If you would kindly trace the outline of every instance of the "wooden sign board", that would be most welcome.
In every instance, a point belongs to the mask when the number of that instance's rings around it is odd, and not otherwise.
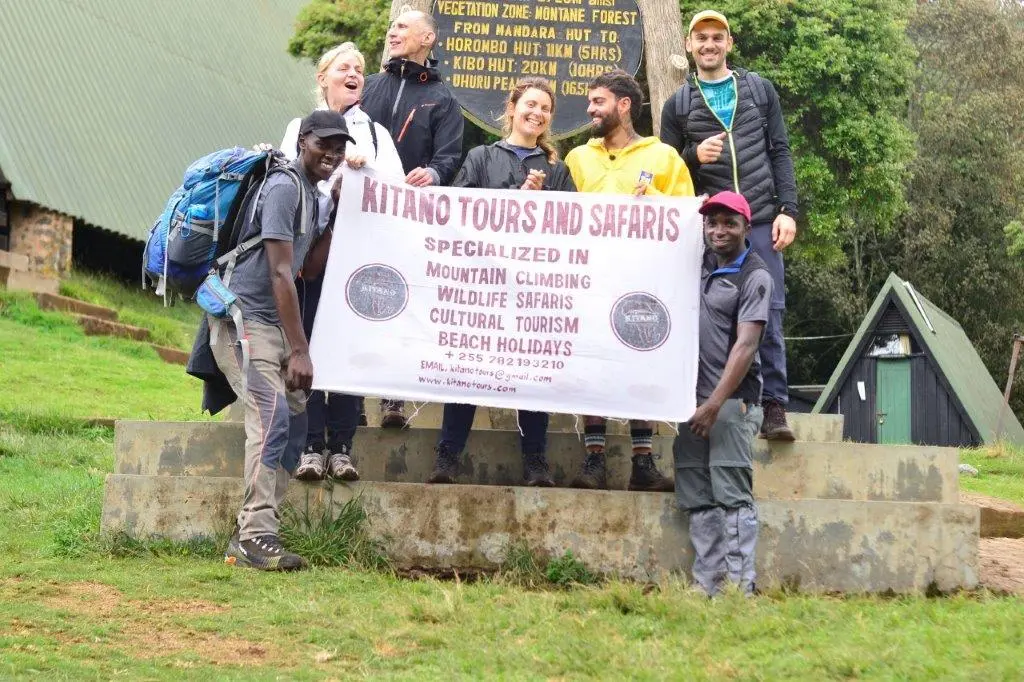
[[[590,120],[586,112],[588,84],[595,77],[613,68],[620,68],[635,76],[643,53],[643,31],[640,12],[636,0],[530,0],[515,2],[488,0],[435,0],[432,11],[440,38],[434,49],[441,73],[468,117],[487,131],[500,135],[506,99],[515,82],[523,76],[543,76],[551,82],[558,100],[551,129],[553,138],[567,137],[587,127]]]

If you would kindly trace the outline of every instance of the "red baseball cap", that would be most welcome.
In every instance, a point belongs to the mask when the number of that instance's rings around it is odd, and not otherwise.
[[[716,208],[723,208],[742,215],[746,219],[748,223],[751,221],[751,211],[747,200],[740,194],[730,191],[722,191],[709,198],[703,203],[699,209],[699,214],[706,215]]]

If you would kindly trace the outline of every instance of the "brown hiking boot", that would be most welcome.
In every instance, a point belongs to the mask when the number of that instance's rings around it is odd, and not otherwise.
[[[403,410],[403,404],[399,402],[387,400],[380,401],[381,417],[380,428],[388,428],[403,429],[408,425]]]
[[[670,492],[675,491],[674,480],[664,476],[658,470],[653,460],[653,455],[649,454],[634,455],[632,459],[632,468],[631,475],[627,489],[631,491]]]
[[[605,452],[600,452],[596,453],[588,452],[579,472],[571,483],[571,487],[583,489],[607,489],[606,469]]]
[[[787,442],[791,442],[795,440],[794,434],[788,425],[784,406],[776,401],[767,400],[762,403],[763,411],[763,421],[761,429],[761,436],[769,440]]]

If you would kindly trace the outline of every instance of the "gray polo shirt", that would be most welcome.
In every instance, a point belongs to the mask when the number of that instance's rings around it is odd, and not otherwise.
[[[720,381],[731,349],[735,342],[738,323],[747,322],[768,323],[772,290],[772,279],[763,260],[749,248],[737,260],[719,269],[715,256],[709,250],[705,255],[702,271],[699,329],[699,364],[697,382],[697,401],[701,404],[708,399]],[[730,397],[755,402],[760,402],[762,383],[759,357],[756,352],[752,364],[735,393]]]
[[[289,165],[296,171],[301,181],[301,188],[297,188],[290,175],[281,172],[273,173],[266,181],[259,197],[254,221],[251,206],[246,212],[246,221],[241,232],[240,243],[259,233],[263,238],[291,242],[293,246],[292,276],[297,276],[317,232],[319,193],[295,160]],[[265,248],[257,248],[243,255],[232,275],[229,288],[238,297],[243,319],[278,327],[281,323],[273,294],[267,255]],[[304,230],[300,224],[299,191],[306,195],[306,223]]]

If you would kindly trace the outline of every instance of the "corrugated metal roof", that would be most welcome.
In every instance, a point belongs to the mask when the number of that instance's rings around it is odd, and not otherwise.
[[[913,331],[934,363],[938,372],[947,382],[984,443],[994,443],[997,439],[997,423],[1003,400],[1002,393],[959,323],[915,290],[914,294],[921,305],[919,309],[904,280],[894,274],[890,274],[843,356],[815,406],[813,412],[820,412],[829,406],[838,392],[848,372],[872,334],[883,312],[883,305],[890,296],[899,300],[905,310]],[[1024,429],[1011,410],[1006,410],[1000,439],[1024,445]]]
[[[191,161],[219,148],[263,142],[278,144],[289,120],[313,109],[313,67],[290,56],[286,50],[302,0],[3,0],[0,4],[0,165],[15,197],[84,219],[88,223],[142,240]]]

